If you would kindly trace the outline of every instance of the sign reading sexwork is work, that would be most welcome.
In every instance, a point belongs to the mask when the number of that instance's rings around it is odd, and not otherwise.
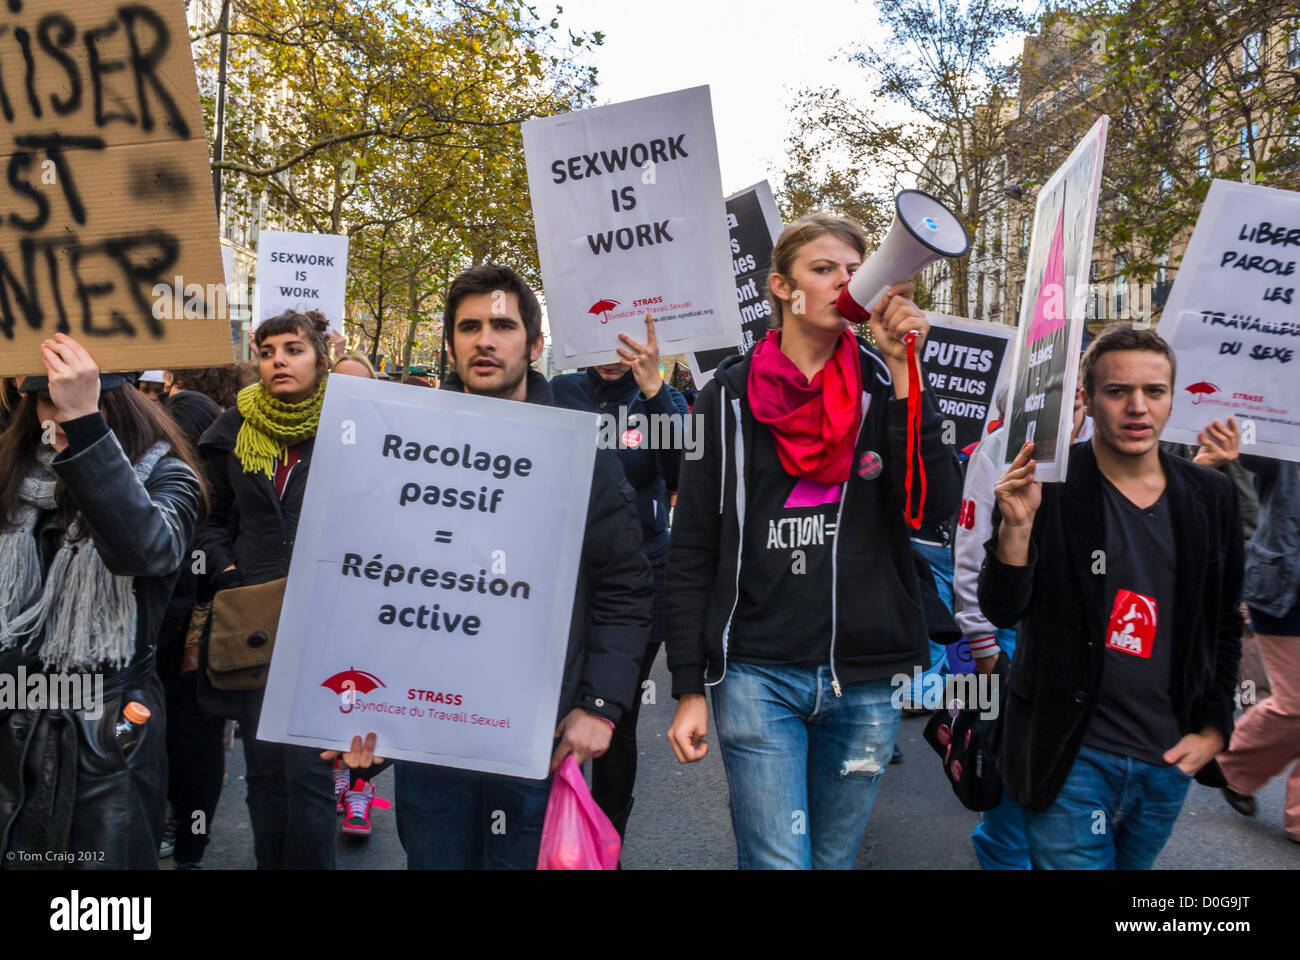
[[[105,370],[205,366],[230,363],[232,357],[206,142],[182,2],[172,0],[119,3],[108,0],[6,0],[0,7],[0,158],[7,186],[0,198],[0,375],[43,373],[39,343],[59,331],[80,340]]]
[[[547,407],[340,376],[329,379],[304,500],[303,517],[350,516],[349,524],[302,523],[295,545],[258,732],[259,738],[331,749],[348,744],[354,735],[376,732],[381,756],[535,778],[545,777],[551,754],[595,452],[591,415]]]

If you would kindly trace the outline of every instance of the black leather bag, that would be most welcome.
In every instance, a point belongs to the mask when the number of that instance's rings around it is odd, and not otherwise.
[[[997,718],[982,718],[980,709],[971,707],[957,709],[941,706],[933,712],[923,733],[925,739],[941,758],[945,775],[959,801],[968,809],[981,812],[993,809],[1000,804],[1003,796],[1003,785],[994,763],[994,740],[998,721],[1005,705],[1005,689],[1008,672],[1005,653],[999,655],[992,676],[997,678]]]

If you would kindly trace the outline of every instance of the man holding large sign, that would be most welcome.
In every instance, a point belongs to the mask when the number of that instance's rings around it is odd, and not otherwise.
[[[0,232],[0,375],[43,373],[40,344],[60,331],[82,342],[103,372],[226,365],[232,361],[216,217],[208,180],[208,150],[182,3],[172,0],[148,0],[122,5],[93,0],[9,0],[0,14],[0,60],[6,69],[0,91],[0,143],[9,177],[5,229]]]
[[[406,761],[396,771],[398,829],[411,867],[535,866],[551,772],[569,752],[581,763],[607,749],[612,727],[631,704],[649,627],[651,582],[636,517],[614,452],[593,450],[594,424],[584,415],[547,409],[550,387],[527,364],[541,351],[540,306],[513,271],[488,265],[465,272],[450,287],[444,321],[455,369],[445,388],[479,396],[395,388],[360,378],[335,378],[327,392],[303,513],[326,517],[345,504],[364,504],[359,521],[338,534],[317,527],[300,534],[290,574],[259,731],[262,738],[327,747],[345,743],[361,728],[347,761],[366,767],[376,750]],[[431,407],[454,415],[430,418]],[[502,815],[508,828],[492,829]]]
[[[617,361],[618,334],[642,337],[645,312],[654,313],[659,341],[665,353],[732,346],[739,341],[739,323],[734,292],[709,88],[697,88],[526,122],[522,129],[538,247],[557,366],[571,368]]]
[[[1084,327],[1084,311],[1108,121],[1103,115],[1043,187],[1038,197],[1011,376],[1006,457],[1010,463],[1025,442],[1033,442],[1037,481],[1061,482],[1065,479],[1079,357]]]
[[[1212,184],[1161,319],[1160,331],[1178,356],[1180,387],[1165,439],[1194,444],[1205,420],[1235,418],[1241,423],[1243,453],[1300,462],[1300,299],[1296,271],[1300,256],[1300,193],[1218,180]]]

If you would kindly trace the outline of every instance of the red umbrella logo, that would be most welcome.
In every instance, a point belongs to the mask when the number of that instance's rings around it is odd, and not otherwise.
[[[355,704],[356,692],[368,693],[379,687],[385,686],[377,676],[371,673],[354,669],[337,673],[326,679],[321,685],[340,695],[340,711],[344,713],[351,712]]]
[[[1203,395],[1208,395],[1218,392],[1220,388],[1212,383],[1206,381],[1202,381],[1190,385],[1185,388],[1193,397],[1192,404],[1198,404],[1201,400]]]
[[[608,323],[608,311],[620,305],[619,301],[608,299],[601,299],[591,306],[588,312],[593,315],[602,315],[602,324]]]

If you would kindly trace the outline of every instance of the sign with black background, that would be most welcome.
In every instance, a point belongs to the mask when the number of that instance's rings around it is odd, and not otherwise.
[[[921,364],[943,418],[954,422],[956,429],[955,449],[960,450],[981,438],[988,417],[989,409],[1007,352],[1007,347],[1016,328],[1006,325],[967,320],[945,315],[927,313],[931,328],[921,351]]]
[[[741,321],[741,341],[737,346],[698,352],[689,355],[693,377],[697,387],[702,387],[711,376],[714,368],[728,356],[747,353],[770,327],[771,310],[767,297],[767,279],[772,249],[783,227],[768,181],[762,181],[730,196],[726,200],[733,272]]]

